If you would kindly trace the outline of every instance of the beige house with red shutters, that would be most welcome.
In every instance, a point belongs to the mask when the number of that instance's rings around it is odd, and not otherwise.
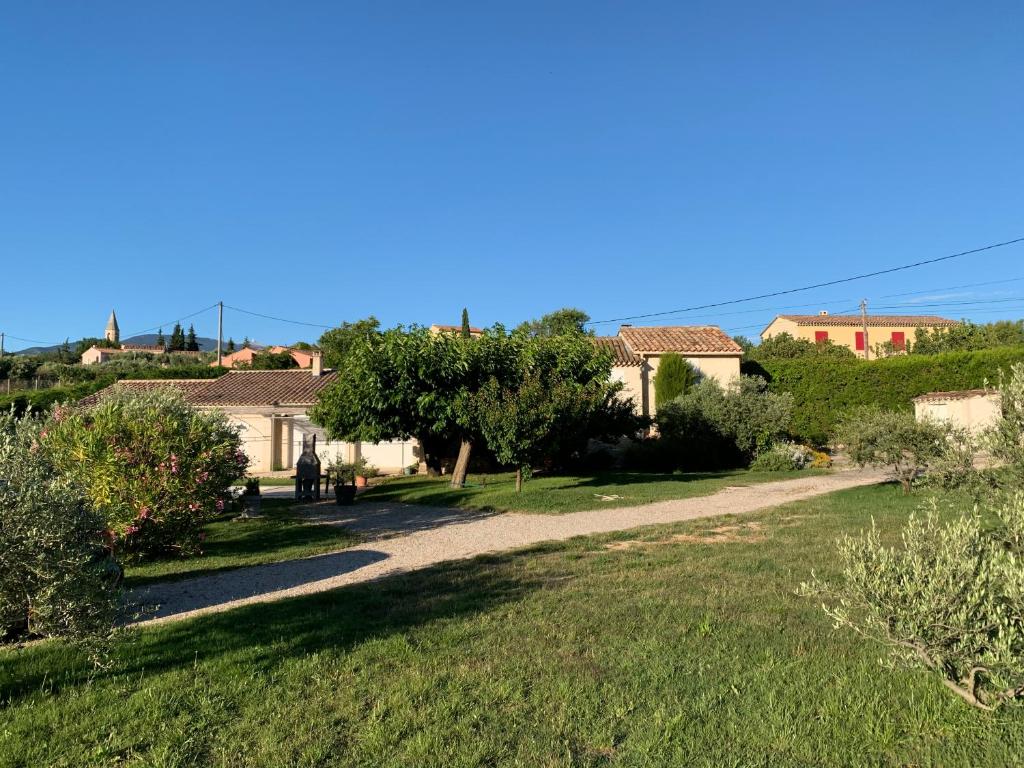
[[[654,378],[662,356],[670,352],[681,355],[693,366],[700,376],[713,378],[724,386],[740,375],[740,365],[743,349],[717,326],[664,326],[646,327],[623,325],[616,336],[596,337],[593,342],[613,353],[612,377],[624,384],[623,395],[633,398],[638,414],[653,416],[655,400]]]
[[[830,341],[835,344],[846,347],[859,356],[867,359],[874,356],[874,348],[886,342],[890,343],[895,351],[906,350],[907,344],[913,342],[917,328],[923,328],[929,331],[947,329],[961,323],[937,316],[904,315],[867,315],[867,340],[864,333],[864,318],[860,315],[831,315],[824,311],[816,315],[779,315],[761,332],[762,341],[786,332],[795,338],[816,342]]]

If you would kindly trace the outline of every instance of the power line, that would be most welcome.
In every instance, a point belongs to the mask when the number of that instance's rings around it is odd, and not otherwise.
[[[155,330],[159,330],[174,323],[180,323],[182,321],[216,308],[219,304],[215,303],[213,305],[177,318],[166,323],[159,324],[146,329],[124,334],[128,338]]]
[[[1018,243],[1024,242],[1024,237],[1019,237],[1014,239],[956,253],[877,271],[796,288],[777,291],[744,298],[706,304],[666,311],[589,322],[588,325],[594,325],[632,320],[644,319],[741,303],[784,295],[861,280],[915,268]]]
[[[336,326],[293,320],[272,316],[243,309],[225,304],[224,307],[231,310],[266,319],[298,325],[328,329]]]
[[[920,295],[930,293],[934,291],[955,290],[967,288],[979,287],[1016,282],[1024,281],[1024,277],[1013,278],[954,286],[937,288],[933,288],[925,290],[884,295],[878,298],[895,298],[907,296]]]

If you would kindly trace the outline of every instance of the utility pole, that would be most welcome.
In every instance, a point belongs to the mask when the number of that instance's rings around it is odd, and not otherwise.
[[[864,344],[864,359],[869,360],[869,341],[868,334],[867,311],[867,300],[863,298],[860,305],[862,321],[862,328]]]
[[[5,333],[0,331],[0,358],[2,358],[4,354],[4,347]]]
[[[217,364],[219,368],[222,364],[222,354],[223,308],[223,303],[221,300],[218,304],[218,327],[217,350]]]

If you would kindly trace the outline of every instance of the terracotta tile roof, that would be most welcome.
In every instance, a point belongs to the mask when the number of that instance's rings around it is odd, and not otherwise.
[[[649,327],[621,326],[619,336],[623,338],[634,353],[658,353],[671,352],[701,354],[742,354],[743,349],[717,326],[671,326]]]
[[[187,401],[192,402],[195,395],[206,386],[214,382],[209,379],[154,379],[132,380],[125,379],[115,382],[101,390],[78,401],[78,404],[90,406],[98,402],[101,397],[109,392],[116,391],[142,392],[165,387],[171,387],[181,390],[184,394]]]
[[[959,325],[960,322],[937,316],[917,315],[867,315],[867,323],[868,327],[887,326],[912,326],[935,327],[949,327]],[[862,326],[862,319],[860,315],[780,315],[777,317],[795,322],[799,325],[823,326]]]
[[[999,392],[995,390],[985,389],[973,389],[969,390],[942,392],[934,392],[923,394],[912,399],[916,402],[921,401],[960,400],[974,397],[993,396],[1000,396]]]
[[[609,337],[594,337],[593,341],[598,347],[612,351],[613,357],[613,365],[617,367],[630,366],[638,366],[642,364],[642,359],[630,350],[623,338],[616,336]]]
[[[194,404],[202,406],[308,406],[315,403],[318,393],[336,379],[337,374],[333,372],[324,373],[321,377],[312,375],[308,369],[290,369],[286,370],[233,370],[214,380],[190,399]]]

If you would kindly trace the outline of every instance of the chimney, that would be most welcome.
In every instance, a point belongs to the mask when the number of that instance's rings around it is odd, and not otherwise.
[[[311,358],[311,372],[314,377],[319,377],[323,375],[323,368],[322,353],[318,352],[313,352]]]

